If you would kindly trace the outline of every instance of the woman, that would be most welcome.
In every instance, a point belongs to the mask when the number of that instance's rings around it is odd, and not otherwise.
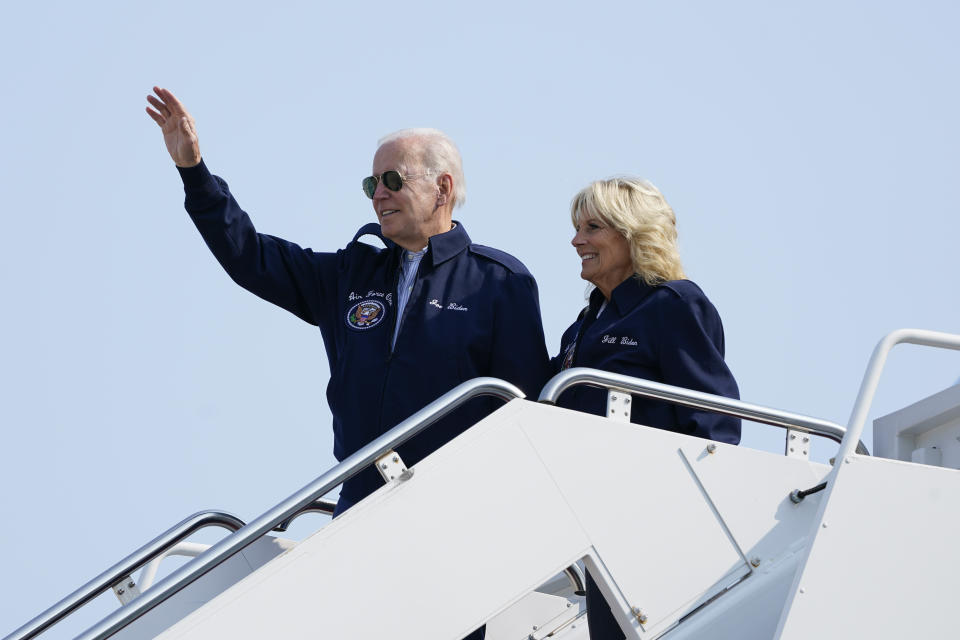
[[[595,285],[586,308],[564,334],[559,355],[553,360],[554,372],[574,366],[589,367],[738,399],[738,387],[724,360],[723,327],[717,311],[697,285],[686,279],[679,259],[675,215],[661,193],[649,182],[633,178],[615,178],[592,183],[573,198],[570,215],[576,231],[572,243],[582,261],[581,277]],[[740,441],[739,419],[633,396],[631,422],[734,444]],[[591,639],[624,638],[593,579],[587,573],[587,601]],[[607,391],[579,385],[564,393],[558,405],[605,416]]]

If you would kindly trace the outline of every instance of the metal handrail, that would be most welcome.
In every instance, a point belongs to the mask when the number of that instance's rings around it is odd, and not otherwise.
[[[213,545],[193,542],[189,542],[181,541],[161,555],[148,562],[141,571],[136,585],[141,592],[145,591],[153,584],[161,562],[165,559],[171,556],[175,556],[196,557],[210,548]]]
[[[244,525],[243,521],[228,513],[219,511],[204,511],[193,514],[147,543],[43,612],[4,638],[4,640],[27,640],[41,633],[130,575],[139,568],[162,554],[193,533],[206,527],[217,526],[233,531],[241,529]]]
[[[526,397],[521,390],[508,382],[490,377],[481,377],[462,383],[359,450],[250,523],[218,543],[205,553],[178,569],[127,605],[108,616],[79,636],[75,640],[101,640],[115,633],[213,569],[221,563],[359,472],[385,453],[407,441],[465,402],[479,396],[494,396],[505,401]]]
[[[847,432],[841,425],[820,419],[753,404],[733,399],[647,380],[585,367],[575,367],[561,372],[554,376],[544,387],[537,401],[544,403],[555,404],[560,395],[572,386],[584,384],[607,389],[615,389],[650,398],[770,425],[826,437],[841,444]],[[869,455],[867,448],[860,441],[857,446],[857,453]]]
[[[578,596],[582,596],[586,595],[584,574],[580,567],[575,563],[563,570],[563,572],[571,584],[574,594]]]
[[[900,329],[890,333],[877,344],[869,361],[849,422],[846,436],[837,455],[838,459],[842,459],[849,455],[853,447],[852,442],[859,440],[888,354],[896,344],[905,343],[956,350],[960,350],[960,335],[917,329]]]
[[[273,528],[274,532],[286,532],[292,522],[304,514],[312,512],[321,513],[332,516],[334,513],[338,502],[320,498],[309,504],[296,513]]]

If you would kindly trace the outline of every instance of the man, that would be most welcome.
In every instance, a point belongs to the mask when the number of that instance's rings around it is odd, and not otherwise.
[[[403,130],[382,140],[373,160],[373,174],[362,182],[380,224],[365,225],[345,248],[333,253],[319,253],[271,236],[258,234],[221,179],[211,175],[201,157],[194,120],[170,91],[155,87],[146,112],[161,127],[167,148],[181,175],[186,193],[185,207],[217,260],[239,285],[320,328],[332,373],[326,395],[333,419],[335,457],[342,460],[459,383],[481,375],[507,379],[535,398],[550,373],[534,280],[524,266],[509,254],[471,243],[462,224],[452,220],[452,209],[463,202],[465,191],[459,152],[447,136],[436,130]],[[471,401],[398,448],[404,463],[412,465],[497,408],[490,398]],[[341,513],[384,483],[372,467],[343,484],[336,513]],[[357,240],[370,233],[381,237],[387,248],[378,249]]]

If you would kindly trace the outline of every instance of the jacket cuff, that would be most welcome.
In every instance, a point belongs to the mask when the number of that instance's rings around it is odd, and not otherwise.
[[[186,168],[175,165],[186,188],[200,187],[212,177],[212,176],[203,159],[201,159],[199,163],[192,167]]]
[[[222,192],[218,181],[210,172],[202,158],[197,165],[188,168],[176,167],[183,182],[188,210],[192,205],[200,205],[222,196]]]

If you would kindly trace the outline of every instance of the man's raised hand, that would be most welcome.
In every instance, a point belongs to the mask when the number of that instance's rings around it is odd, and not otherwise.
[[[146,113],[161,127],[168,152],[177,166],[185,168],[195,166],[200,162],[201,158],[194,120],[181,103],[170,91],[154,86],[153,90],[156,95],[148,95],[147,100],[153,108],[147,106]]]

